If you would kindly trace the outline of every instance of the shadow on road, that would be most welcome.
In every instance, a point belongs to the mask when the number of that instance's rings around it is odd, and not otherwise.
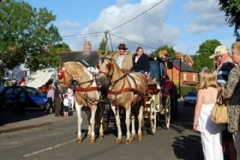
[[[12,113],[14,112],[6,111],[1,111],[0,114],[0,126],[2,126],[6,124],[22,121],[27,120],[34,118],[36,118],[48,115],[48,113],[42,110],[26,110],[25,114],[24,116],[20,116],[17,114]]]
[[[184,136],[174,137],[175,139],[174,143],[172,144],[174,151],[175,154],[178,159],[191,160],[204,160],[202,152],[201,145],[200,137],[195,135],[187,135],[189,136]],[[193,154],[193,153],[197,153],[198,154]]]

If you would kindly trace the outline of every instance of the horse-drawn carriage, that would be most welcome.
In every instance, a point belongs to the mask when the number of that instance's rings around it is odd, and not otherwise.
[[[99,136],[101,139],[104,135],[103,130],[104,115],[103,114],[105,110],[104,105],[99,106],[98,104],[104,102],[109,102],[114,116],[118,134],[116,141],[116,143],[122,143],[122,132],[120,124],[120,107],[123,107],[125,111],[126,135],[126,143],[129,144],[131,143],[136,134],[135,125],[135,120],[138,119],[138,128],[137,132],[139,141],[142,139],[142,123],[140,122],[146,121],[150,123],[152,133],[155,133],[157,125],[158,117],[163,114],[164,116],[166,128],[169,128],[171,116],[171,102],[174,100],[170,98],[169,92],[174,86],[173,82],[171,88],[166,89],[167,80],[165,80],[162,73],[166,69],[165,61],[161,66],[157,59],[150,60],[150,76],[156,77],[156,83],[148,82],[146,78],[142,74],[138,73],[130,72],[126,74],[121,70],[113,59],[108,57],[102,57],[96,66],[99,70],[98,76],[92,74],[81,63],[73,62],[68,62],[61,65],[59,69],[59,78],[58,87],[62,93],[69,87],[75,88],[75,94],[76,98],[75,102],[76,109],[78,116],[78,136],[77,141],[82,142],[81,126],[82,122],[81,111],[83,106],[88,106],[90,112],[89,117],[89,123],[88,134],[91,144],[95,142],[95,121],[98,116],[99,124]],[[102,99],[99,89],[104,85],[103,82],[108,85],[108,94],[106,99]],[[130,122],[132,127],[130,133]]]

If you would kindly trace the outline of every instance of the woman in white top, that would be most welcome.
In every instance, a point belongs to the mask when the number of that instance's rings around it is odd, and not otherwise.
[[[200,131],[201,135],[202,149],[203,149],[204,157],[205,160],[223,160],[223,155],[221,139],[222,130],[224,129],[224,125],[214,123],[211,119],[211,113],[214,106],[216,102],[218,92],[217,88],[218,88],[216,81],[216,76],[214,72],[214,71],[207,69],[201,72],[200,76],[200,80],[197,90],[198,88],[197,102],[195,107],[193,129],[197,131]]]

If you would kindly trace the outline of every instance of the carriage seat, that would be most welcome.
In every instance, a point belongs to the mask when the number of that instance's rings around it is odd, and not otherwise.
[[[148,84],[148,87],[146,93],[155,94],[159,93],[160,90],[162,90],[157,88],[157,84]]]

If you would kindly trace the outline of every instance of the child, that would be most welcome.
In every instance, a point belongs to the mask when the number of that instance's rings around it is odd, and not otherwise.
[[[64,96],[63,104],[64,116],[68,116],[69,114],[68,115],[69,109],[69,103],[68,96],[69,95],[65,94],[64,94],[63,98]]]
[[[220,124],[217,124],[212,121],[211,120],[211,112],[216,102],[218,92],[217,88],[216,77],[215,73],[212,70],[206,69],[201,72],[200,77],[200,81],[198,87],[197,102],[195,107],[193,129],[201,132],[201,139],[203,152],[205,160],[223,160],[223,154],[221,142],[221,135],[223,128],[224,130],[224,125]]]

